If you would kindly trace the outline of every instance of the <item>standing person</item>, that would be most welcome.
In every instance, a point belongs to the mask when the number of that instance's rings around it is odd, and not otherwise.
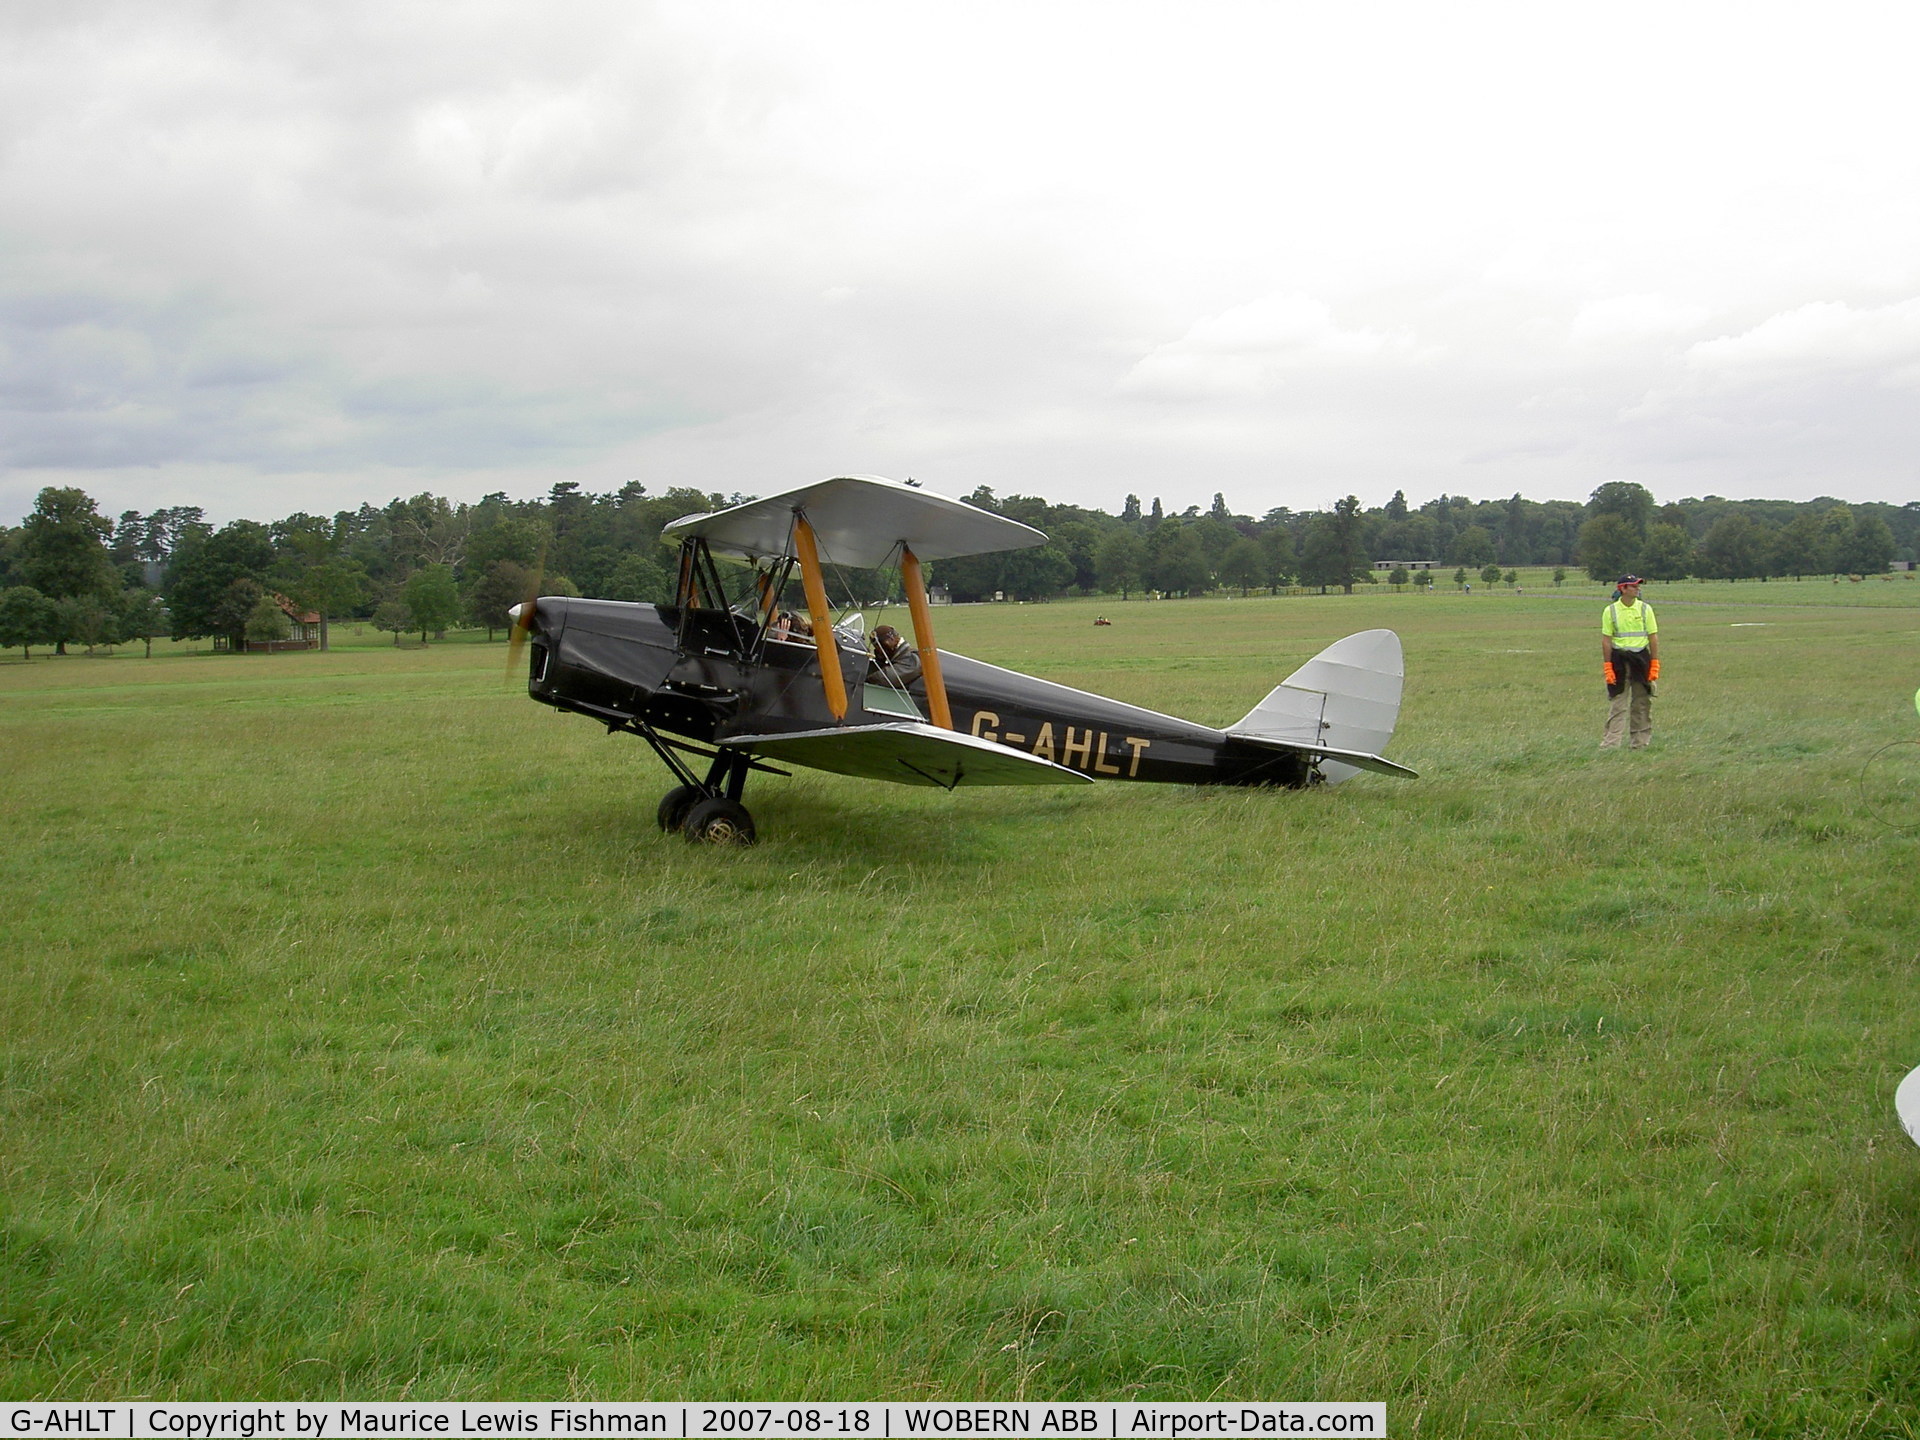
[[[1641,578],[1630,573],[1617,581],[1618,598],[1603,610],[1601,629],[1603,671],[1611,704],[1600,748],[1618,748],[1624,736],[1634,750],[1645,748],[1651,741],[1651,705],[1654,683],[1659,677],[1657,623],[1652,608],[1640,600]]]

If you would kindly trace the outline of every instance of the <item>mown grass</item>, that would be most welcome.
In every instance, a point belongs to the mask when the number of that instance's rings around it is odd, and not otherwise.
[[[1920,1058],[1914,871],[1913,793],[1914,769],[1861,770],[1884,745],[1917,738],[1914,608],[1783,607],[1749,627],[1751,597],[1778,586],[1716,587],[1729,604],[1660,605],[1667,665],[1652,752],[1602,755],[1593,597],[1455,595],[958,608],[939,617],[953,648],[1217,724],[1234,719],[1314,649],[1352,630],[1390,623],[1407,643],[1408,703],[1392,753],[1424,774],[1301,794],[1134,788],[935,795],[805,774],[749,790],[764,842],[747,853],[696,852],[651,826],[665,774],[639,744],[538,708],[500,681],[503,646],[344,644],[330,655],[40,661],[0,668],[5,769],[0,926],[0,1394],[33,1396],[1384,1398],[1396,1434],[1913,1434],[1920,1409],[1920,1155],[1892,1116],[1892,1087]]]

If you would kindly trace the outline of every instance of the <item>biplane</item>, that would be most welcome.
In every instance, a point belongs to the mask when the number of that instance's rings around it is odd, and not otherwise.
[[[969,785],[1083,785],[1097,780],[1298,787],[1339,782],[1362,770],[1409,777],[1415,772],[1380,756],[1398,718],[1403,672],[1400,643],[1392,630],[1372,630],[1345,637],[1299,668],[1232,727],[1215,729],[942,650],[936,647],[923,563],[1045,544],[1042,531],[972,505],[878,476],[846,476],[669,523],[662,535],[679,546],[676,598],[666,605],[541,596],[514,608],[514,646],[529,642],[528,691],[533,699],[644,739],[678,782],[658,804],[657,823],[696,842],[752,843],[756,826],[741,800],[749,773],[789,774],[781,765],[950,790]],[[884,626],[870,638],[858,608],[833,609],[827,597],[828,568],[891,569],[898,566],[912,622],[911,648]],[[784,609],[796,572],[805,609]]]

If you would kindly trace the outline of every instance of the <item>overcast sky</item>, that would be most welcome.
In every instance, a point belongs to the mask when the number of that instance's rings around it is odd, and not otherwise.
[[[764,493],[847,471],[912,477],[952,494],[983,485],[1117,510],[1129,490],[1178,510],[1221,491],[1238,512],[1449,494],[1583,499],[1604,480],[1637,479],[1657,494],[1920,499],[1920,25],[1910,4],[982,3],[501,3],[11,2],[0,7],[0,521],[17,522],[43,484],[80,484],[109,512],[198,503],[216,520],[330,511],[415,493],[541,495],[555,480]]]

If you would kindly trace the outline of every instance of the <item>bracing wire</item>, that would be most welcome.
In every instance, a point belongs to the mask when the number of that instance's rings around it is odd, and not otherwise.
[[[845,603],[836,619],[836,627],[850,615],[861,612],[863,607],[854,593],[846,570],[829,555],[822,553],[821,560],[823,570],[831,572],[836,587],[845,598]],[[891,666],[870,666],[868,684],[875,675],[882,684],[909,705],[914,705],[907,685]],[[904,542],[897,540],[876,565],[869,568],[879,571],[897,569],[904,552]]]

